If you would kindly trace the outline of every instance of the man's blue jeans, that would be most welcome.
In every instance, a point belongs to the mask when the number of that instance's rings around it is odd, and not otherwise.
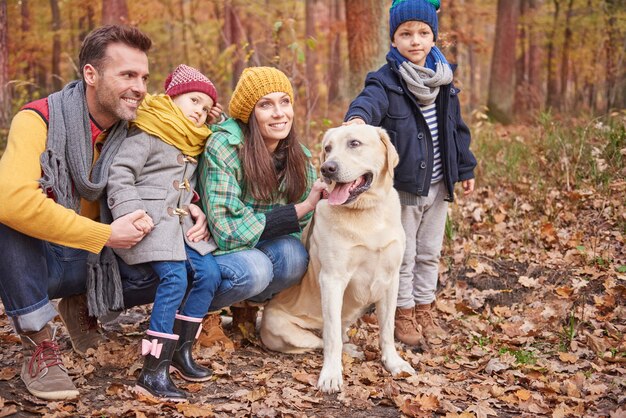
[[[49,300],[83,293],[86,289],[87,268],[86,263],[87,251],[67,247],[49,243],[23,234],[0,223],[0,253],[2,257],[0,261],[0,294],[6,313],[12,319],[17,332],[21,333],[39,330],[58,314]],[[159,281],[157,276],[148,265],[128,266],[118,258],[118,262],[124,290],[124,305],[129,307],[152,302]]]
[[[175,316],[178,310],[181,315],[194,318],[202,318],[206,315],[210,304],[221,280],[220,269],[211,253],[203,256],[185,244],[187,260],[179,261],[166,261],[152,262],[151,265],[160,278],[160,283],[157,290],[151,315],[149,329],[156,332],[172,334]]]
[[[220,268],[222,276],[222,281],[208,311],[214,311],[244,300],[249,300],[255,302],[265,302],[282,290],[299,283],[307,269],[308,261],[308,254],[301,241],[291,236],[282,236],[277,238],[260,241],[255,248],[217,256],[215,258]]]

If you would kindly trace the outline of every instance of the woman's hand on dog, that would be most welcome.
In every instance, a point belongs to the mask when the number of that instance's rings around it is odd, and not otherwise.
[[[317,179],[314,183],[312,187],[311,191],[305,201],[299,203],[295,205],[296,212],[298,219],[299,219],[306,214],[315,209],[318,202],[322,197],[322,194],[327,190],[327,184],[321,179]]]

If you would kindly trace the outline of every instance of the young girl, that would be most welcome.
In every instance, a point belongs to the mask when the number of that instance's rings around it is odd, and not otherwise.
[[[170,377],[170,367],[184,379],[197,382],[210,379],[212,371],[194,362],[191,356],[191,349],[214,294],[221,281],[220,270],[211,253],[216,248],[215,241],[209,240],[207,228],[195,234],[188,233],[193,223],[189,214],[200,209],[191,204],[196,180],[197,156],[202,152],[210,130],[205,124],[209,116],[217,116],[220,112],[215,88],[209,79],[191,67],[179,65],[165,82],[166,95],[147,96],[140,106],[129,135],[124,141],[111,167],[108,182],[108,204],[115,219],[138,209],[143,209],[148,215],[139,221],[155,227],[140,243],[129,249],[115,251],[127,264],[150,263],[160,278],[146,339],[142,340],[142,354],[146,358],[136,386],[136,390],[163,400],[178,401],[186,399],[186,394],[175,386]]]

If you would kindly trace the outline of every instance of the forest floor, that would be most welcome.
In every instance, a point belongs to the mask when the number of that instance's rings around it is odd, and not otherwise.
[[[452,210],[442,261],[436,307],[439,320],[450,336],[426,353],[397,344],[399,352],[419,373],[394,379],[381,367],[377,324],[361,320],[350,330],[351,340],[364,351],[362,360],[343,354],[344,388],[340,394],[324,395],[314,388],[322,364],[322,354],[288,355],[268,351],[255,339],[232,345],[220,341],[207,347],[196,345],[197,358],[214,369],[214,379],[204,384],[176,382],[192,394],[189,404],[156,404],[129,392],[140,365],[139,344],[147,325],[148,306],[129,310],[104,328],[111,341],[83,359],[73,353],[62,322],[57,321],[64,360],[81,393],[80,399],[68,402],[46,402],[29,395],[19,377],[21,362],[20,344],[3,313],[0,317],[0,415],[61,417],[70,416],[117,417],[179,416],[184,417],[489,417],[626,417],[626,216],[626,181],[618,177],[600,191],[585,186],[571,192],[562,187],[549,187],[522,180],[480,186],[470,199],[458,199]]]

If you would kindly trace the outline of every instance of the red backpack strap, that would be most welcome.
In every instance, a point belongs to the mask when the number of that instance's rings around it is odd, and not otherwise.
[[[39,99],[29,103],[23,106],[20,110],[31,110],[37,113],[43,120],[48,127],[49,114],[48,99],[47,97],[45,98]]]

